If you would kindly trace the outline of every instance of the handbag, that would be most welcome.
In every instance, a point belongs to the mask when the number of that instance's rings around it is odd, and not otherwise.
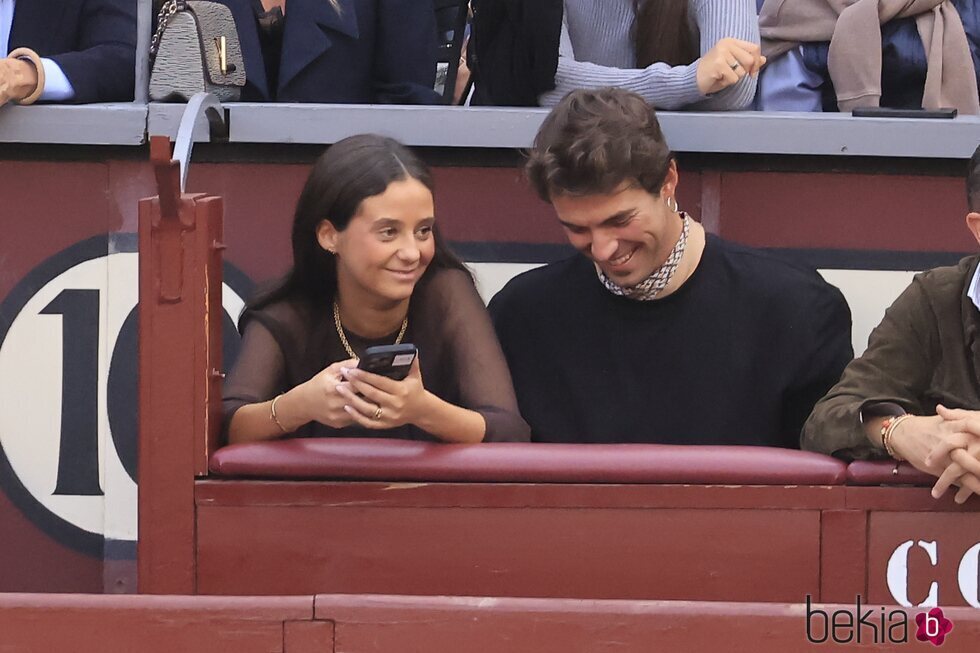
[[[238,100],[246,80],[246,72],[234,19],[229,8],[220,3],[204,0],[167,0],[161,8],[156,29],[150,47],[152,65],[149,87],[150,99],[156,101],[186,101],[195,94],[201,92],[213,93],[221,102]]]

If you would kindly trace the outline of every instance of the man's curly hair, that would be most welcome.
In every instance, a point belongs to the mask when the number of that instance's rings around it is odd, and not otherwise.
[[[611,193],[625,183],[638,186],[655,195],[659,193],[673,157],[663,135],[653,107],[637,94],[617,88],[605,88],[597,90],[577,90],[568,94],[545,119],[536,137],[525,167],[526,175],[538,195],[546,201],[561,195],[580,196]]]

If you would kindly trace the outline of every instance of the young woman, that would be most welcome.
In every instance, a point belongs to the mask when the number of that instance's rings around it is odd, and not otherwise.
[[[465,266],[440,242],[435,227],[432,181],[426,166],[398,141],[374,135],[360,135],[336,143],[317,161],[299,198],[292,231],[293,267],[283,282],[248,305],[240,321],[244,339],[239,359],[226,381],[224,403],[227,442],[236,443],[281,437],[378,436],[458,442],[529,439],[529,428],[520,417],[508,370],[483,303]],[[368,346],[414,343],[420,352],[407,378],[397,381],[357,369],[357,358]]]
[[[638,93],[657,108],[670,110],[682,108],[729,110],[750,107],[755,94],[757,73],[765,62],[759,47],[759,29],[754,0],[564,0],[564,24],[554,90],[543,94],[540,99],[541,105],[555,105],[569,92],[578,88],[620,87]]]

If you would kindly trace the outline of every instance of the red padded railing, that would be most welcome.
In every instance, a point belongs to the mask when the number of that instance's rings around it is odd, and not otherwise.
[[[846,465],[838,460],[815,453],[763,447],[618,444],[604,445],[492,443],[473,445],[455,445],[383,439],[299,439],[227,446],[213,454],[209,463],[212,476],[288,480],[331,479],[454,482],[727,484],[740,485],[842,485],[845,479]]]

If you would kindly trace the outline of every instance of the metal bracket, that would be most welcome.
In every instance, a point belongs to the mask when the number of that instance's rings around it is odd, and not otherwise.
[[[228,139],[228,127],[224,119],[224,111],[219,101],[214,95],[201,92],[191,97],[182,115],[179,125],[173,154],[173,158],[179,162],[180,168],[180,193],[185,192],[186,182],[194,141],[194,130],[199,118],[203,115],[208,119],[209,139],[214,142]]]

